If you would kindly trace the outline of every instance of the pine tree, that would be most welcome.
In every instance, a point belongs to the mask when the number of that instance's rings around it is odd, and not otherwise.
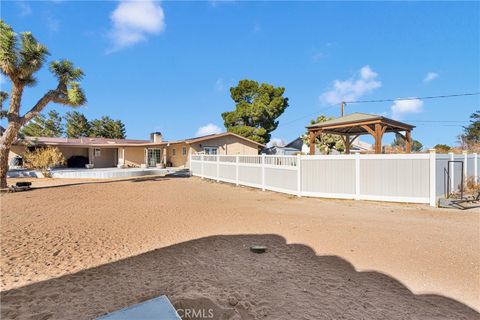
[[[67,112],[65,117],[66,121],[66,136],[69,138],[73,138],[86,137],[90,136],[90,124],[86,117],[81,113],[77,111]]]
[[[58,112],[54,110],[47,112],[47,117],[41,114],[40,114],[21,129],[21,134],[25,136],[36,137],[61,137],[64,131],[63,126],[62,118]]]
[[[236,87],[230,88],[231,96],[236,105],[234,111],[221,113],[227,131],[235,133],[260,143],[265,144],[269,142],[271,137],[270,133],[277,128],[278,124],[277,118],[283,113],[288,106],[288,98],[283,97],[286,88],[281,87],[275,87],[271,85],[263,83],[260,86],[258,82],[251,80],[241,80]]]
[[[470,115],[470,125],[464,128],[465,131],[464,138],[467,142],[480,142],[480,111],[477,111]]]
[[[107,116],[103,116],[103,117],[99,119],[95,119],[90,122],[90,137],[100,137],[116,139],[126,139],[126,133],[125,126],[121,120],[114,120]]]

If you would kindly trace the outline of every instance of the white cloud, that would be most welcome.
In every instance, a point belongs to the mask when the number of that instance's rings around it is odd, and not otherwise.
[[[426,76],[424,77],[423,82],[427,83],[432,81],[439,77],[439,74],[435,72],[428,72]]]
[[[229,4],[236,3],[236,0],[210,0],[210,4],[212,7],[216,7],[221,4]]]
[[[271,147],[275,146],[282,147],[286,145],[286,143],[283,139],[279,138],[273,138],[268,142],[267,147]]]
[[[234,86],[235,82],[236,81],[232,78],[228,80],[226,80],[221,77],[219,77],[216,81],[214,87],[215,91],[222,92],[229,89],[230,87]]]
[[[223,78],[218,78],[216,82],[215,83],[215,90],[220,92],[225,90],[225,85],[226,87],[225,80],[224,82]]]
[[[206,125],[199,128],[197,131],[195,135],[196,137],[201,136],[213,134],[217,134],[222,132],[222,129],[216,125],[212,123],[210,123]]]
[[[136,1],[121,1],[115,10],[111,13],[110,18],[113,25],[110,33],[110,37],[113,42],[113,45],[109,52],[114,52],[146,40],[148,34],[160,34],[165,28],[165,21],[164,12],[160,4],[152,0],[138,0]]]
[[[320,100],[329,104],[336,104],[342,101],[352,101],[356,100],[364,95],[369,93],[378,88],[383,84],[377,80],[378,74],[371,69],[369,65],[364,65],[352,78],[345,80],[333,80],[332,87],[329,91],[324,92],[320,97]]]
[[[402,118],[401,117],[405,114],[414,113],[418,113],[422,112],[423,108],[423,101],[415,98],[408,100],[396,100],[391,107],[392,117],[396,119]]]
[[[58,32],[60,28],[60,21],[52,16],[53,15],[48,15],[46,19],[46,25],[51,32]]]
[[[328,56],[324,53],[322,52],[318,52],[316,53],[312,56],[312,58],[313,62],[317,62],[321,60],[322,59],[326,58]]]
[[[16,3],[18,6],[20,10],[20,15],[23,16],[27,16],[32,14],[32,10],[30,5],[27,3],[23,1],[17,1]]]

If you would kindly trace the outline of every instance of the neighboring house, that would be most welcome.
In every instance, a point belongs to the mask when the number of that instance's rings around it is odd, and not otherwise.
[[[265,148],[262,152],[268,155],[296,155],[301,152],[298,149],[284,146],[273,146],[269,148]]]
[[[273,147],[265,149],[265,153],[269,154],[284,155],[295,155],[299,153],[309,154],[309,148],[303,141],[302,136],[289,143],[283,147]],[[372,150],[372,144],[367,143],[362,141],[358,138],[352,142],[351,151],[352,153],[357,152],[363,153]],[[323,154],[316,146],[315,154]],[[339,154],[339,152],[333,149],[332,154]]]
[[[154,167],[158,165],[173,166],[177,167],[188,166],[189,155],[196,153],[231,155],[241,154],[246,155],[257,155],[264,145],[230,132],[216,134],[176,141],[163,141],[161,133],[151,133],[151,140],[112,139],[87,137],[75,139],[69,138],[27,137],[17,140],[10,150],[9,163],[14,162],[14,158],[21,157],[27,149],[45,146],[53,146],[58,148],[67,160],[73,156],[79,156],[83,157],[96,168],[121,167]]]

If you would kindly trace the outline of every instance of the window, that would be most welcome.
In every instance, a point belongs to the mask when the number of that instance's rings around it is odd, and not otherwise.
[[[204,147],[203,149],[205,154],[214,155],[218,154],[217,153],[218,148],[216,147]]]
[[[175,156],[176,154],[176,150],[174,147],[172,150],[172,156]]]
[[[100,157],[101,155],[101,149],[97,148],[95,148],[94,151],[94,157]]]
[[[184,147],[182,149],[182,155],[185,156],[187,155],[187,149],[188,148]]]

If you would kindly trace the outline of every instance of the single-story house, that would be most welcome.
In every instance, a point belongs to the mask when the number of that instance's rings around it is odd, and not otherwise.
[[[26,151],[28,149],[47,146],[57,147],[62,153],[67,161],[72,157],[81,157],[95,168],[122,167],[155,167],[159,165],[177,167],[188,166],[189,155],[197,153],[231,155],[257,155],[264,145],[230,132],[221,133],[175,141],[164,141],[160,132],[151,133],[150,140],[114,139],[84,137],[79,138],[26,137],[16,141],[11,149],[9,157],[9,164],[14,166]]]

